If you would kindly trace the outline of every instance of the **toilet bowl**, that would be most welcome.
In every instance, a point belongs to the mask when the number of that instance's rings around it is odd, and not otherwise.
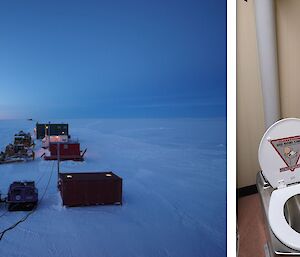
[[[300,165],[299,161],[300,157],[300,119],[293,118],[289,118],[278,121],[269,128],[264,135],[260,143],[258,154],[263,176],[274,190],[272,192],[270,196],[268,208],[266,211],[267,220],[272,231],[279,241],[286,246],[300,252]]]
[[[274,190],[271,195],[268,214],[269,223],[272,230],[278,239],[287,246],[300,251],[300,233],[293,229],[289,223],[285,215],[285,206],[288,200],[295,196],[300,194],[300,184],[290,186],[283,188],[279,190]]]

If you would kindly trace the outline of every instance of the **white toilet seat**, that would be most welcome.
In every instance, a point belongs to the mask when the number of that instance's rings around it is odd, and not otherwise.
[[[269,223],[272,230],[276,237],[283,243],[287,246],[291,248],[296,250],[300,250],[300,234],[290,227],[285,218],[284,213],[284,206],[286,202],[290,198],[295,195],[300,194],[300,183],[295,185],[291,185],[284,188],[274,190],[271,195],[268,214]]]

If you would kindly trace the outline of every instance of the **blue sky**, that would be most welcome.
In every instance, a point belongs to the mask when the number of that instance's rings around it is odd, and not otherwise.
[[[0,1],[0,83],[1,87],[0,100],[0,118],[16,118],[31,117],[35,118],[50,117],[56,118],[97,117],[216,117],[226,116],[226,1],[215,0],[209,1],[130,1]]]

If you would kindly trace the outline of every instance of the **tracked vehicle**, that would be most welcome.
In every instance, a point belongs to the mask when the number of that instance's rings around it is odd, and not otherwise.
[[[18,181],[12,183],[9,188],[6,201],[8,205],[8,210],[10,211],[31,210],[36,207],[38,200],[38,191],[36,187],[35,186],[35,182],[33,181],[28,181],[20,182],[22,181]]]
[[[34,160],[35,156],[33,149],[34,145],[34,143],[31,137],[30,133],[25,133],[21,131],[17,134],[15,134],[14,138],[14,142],[13,144],[9,144],[5,147],[5,151],[1,151],[0,154],[0,164],[11,163],[16,162],[20,162]]]
[[[30,133],[25,133],[25,132],[21,130],[20,132],[14,135],[14,145],[24,145],[26,147],[30,147],[34,146],[34,142],[33,141]]]

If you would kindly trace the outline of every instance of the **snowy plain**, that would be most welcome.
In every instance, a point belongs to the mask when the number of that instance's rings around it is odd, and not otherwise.
[[[112,171],[123,178],[123,205],[80,207],[67,208],[62,206],[61,199],[56,187],[57,176],[55,171],[50,185],[36,211],[25,222],[20,224],[14,229],[6,233],[0,243],[0,257],[7,257],[120,257],[178,257],[219,257],[226,256],[226,118],[216,118],[212,119],[87,119],[57,120],[69,123],[71,136],[80,140],[82,149],[88,148],[84,162],[61,162],[61,172],[98,171]],[[0,165],[0,192],[6,195],[9,184],[16,180],[36,180],[39,192],[39,196],[43,195],[53,164],[56,169],[55,163],[38,158],[32,162]],[[13,135],[21,129],[33,133],[35,121],[19,120],[0,120],[0,148],[2,149],[13,140]],[[25,212],[9,212],[1,216],[6,210],[5,204],[0,204],[0,231],[7,228],[26,214]],[[39,149],[38,142],[35,150]]]

